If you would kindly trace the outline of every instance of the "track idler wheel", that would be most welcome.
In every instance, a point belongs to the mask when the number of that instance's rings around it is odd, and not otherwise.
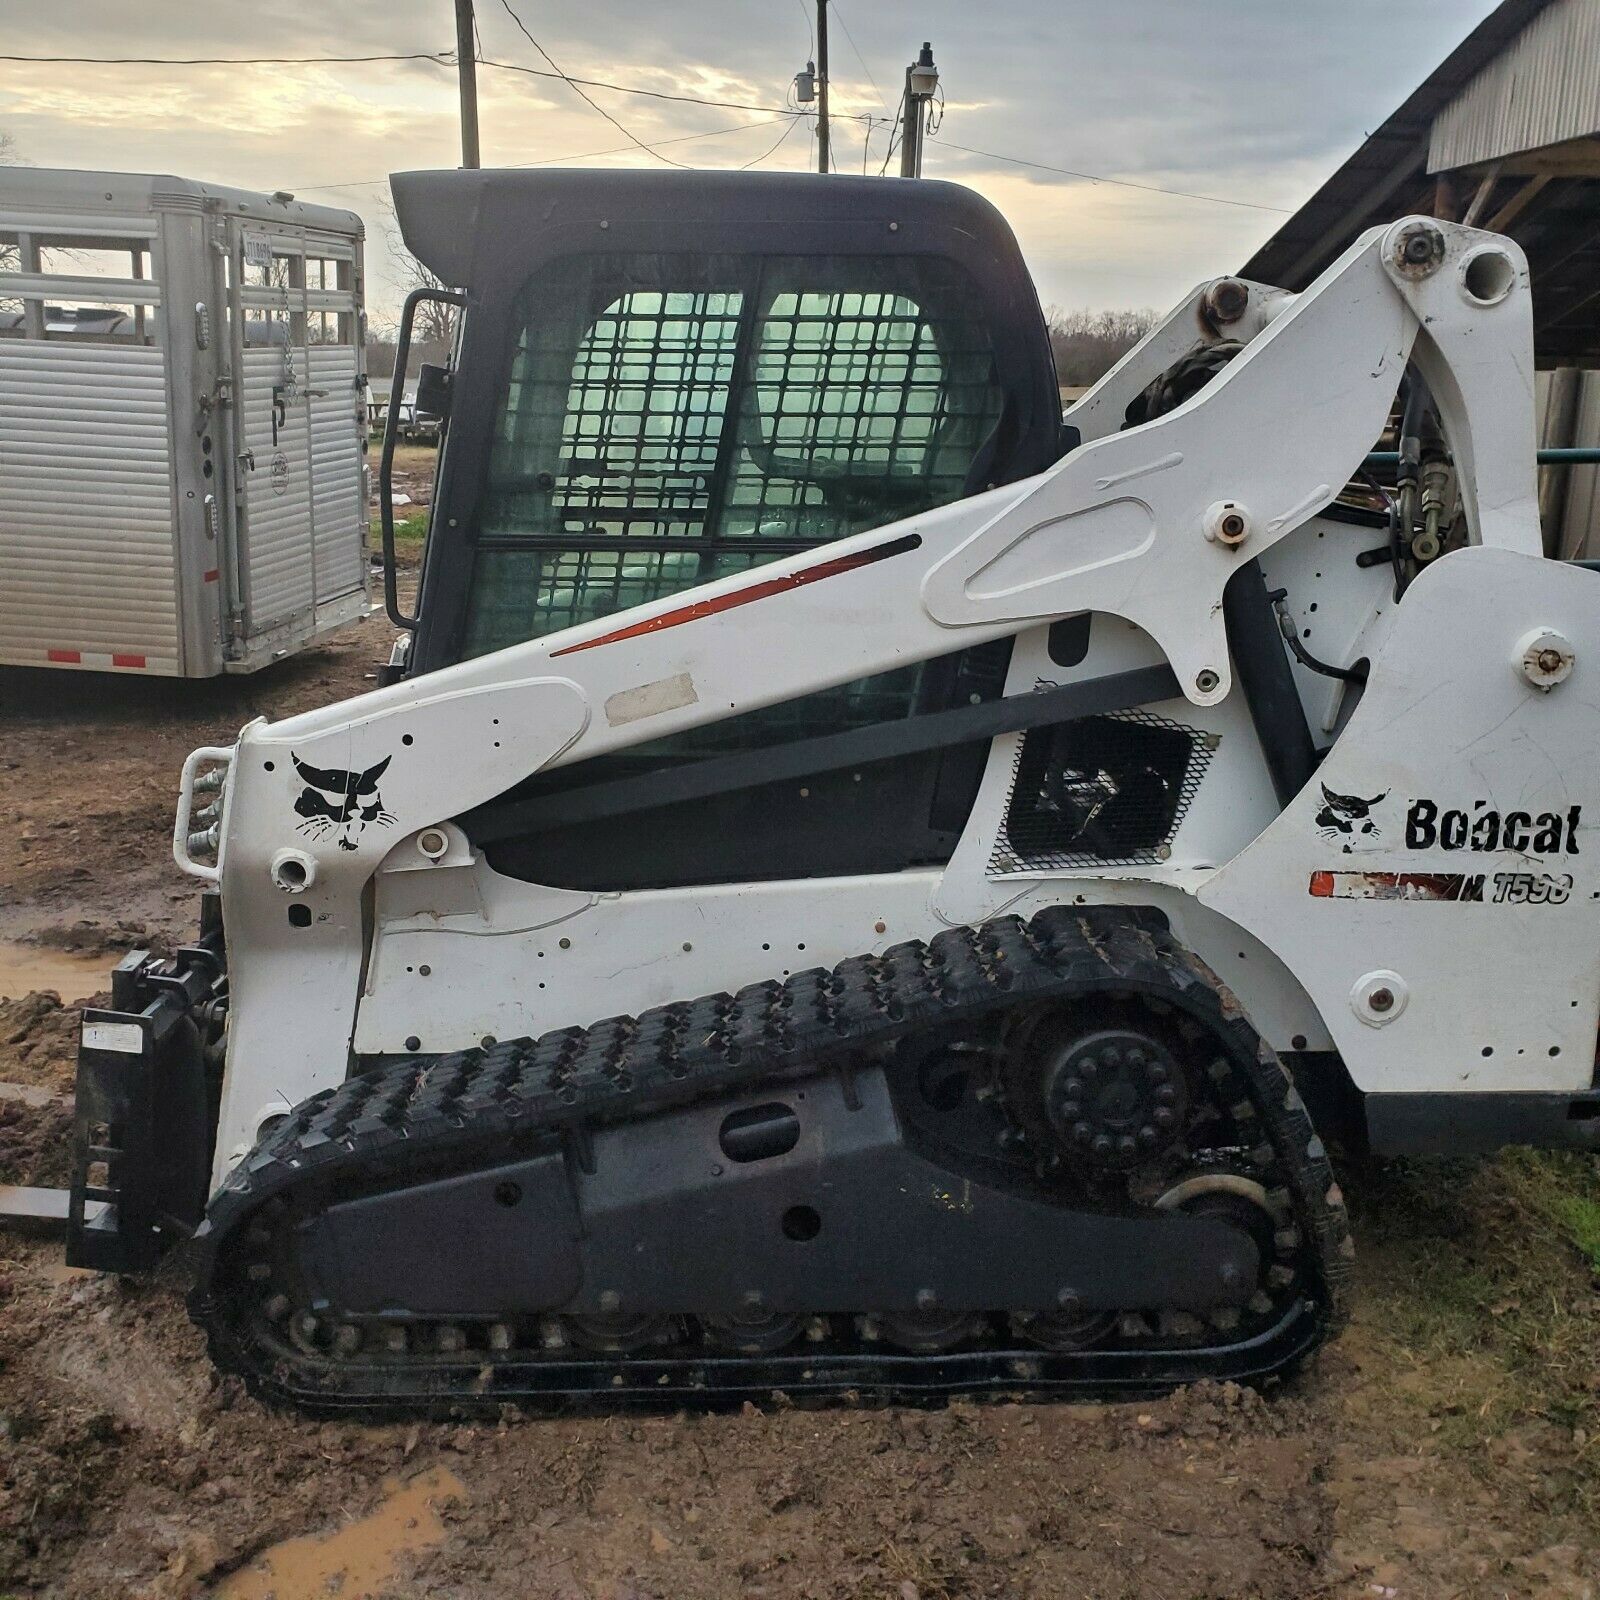
[[[1011,1326],[1017,1334],[1045,1350],[1058,1353],[1069,1353],[1089,1349],[1104,1340],[1117,1328],[1118,1314],[1110,1311],[1063,1310],[1054,1312],[1020,1312],[1010,1315]]]
[[[720,1317],[703,1316],[701,1321],[709,1340],[723,1348],[739,1354],[754,1355],[774,1353],[795,1342],[805,1330],[807,1319],[800,1315],[789,1315],[752,1308],[748,1311]]]
[[[565,1325],[574,1342],[587,1350],[604,1354],[628,1354],[651,1346],[672,1342],[675,1322],[668,1315],[619,1312],[568,1316]]]
[[[1265,1318],[1295,1289],[1299,1276],[1296,1264],[1301,1241],[1287,1193],[1269,1189],[1256,1178],[1221,1167],[1197,1171],[1171,1184],[1153,1203],[1158,1210],[1179,1211],[1191,1216],[1209,1216],[1233,1223],[1253,1236],[1258,1247],[1261,1276],[1244,1308],[1247,1318]],[[1240,1313],[1225,1310],[1212,1313],[1208,1319],[1214,1327],[1231,1331],[1239,1325]]]
[[[882,1339],[914,1353],[929,1354],[949,1350],[982,1336],[986,1330],[986,1320],[980,1312],[935,1311],[877,1312],[861,1319],[860,1327],[863,1338],[870,1340]]]

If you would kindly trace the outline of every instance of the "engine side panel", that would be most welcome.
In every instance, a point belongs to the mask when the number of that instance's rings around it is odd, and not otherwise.
[[[1595,958],[1600,898],[1600,574],[1508,551],[1475,546],[1448,555],[1424,571],[1408,591],[1357,708],[1317,777],[1258,838],[1197,891],[1201,902],[1249,929],[1281,956],[1315,1001],[1358,1087],[1373,1093],[1586,1089],[1593,1080],[1600,974]],[[1530,681],[1521,664],[1530,636],[1560,635],[1574,651],[1570,675],[1547,691]]]

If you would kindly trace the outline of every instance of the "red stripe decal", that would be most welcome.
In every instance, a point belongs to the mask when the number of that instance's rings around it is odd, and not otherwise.
[[[112,656],[112,663],[114,667],[142,669],[146,667],[146,657],[141,654],[114,654]]]
[[[1339,871],[1319,870],[1311,872],[1309,890],[1311,897],[1368,900],[1437,901],[1483,903],[1485,874],[1369,871]]]
[[[212,569],[205,572],[203,576],[203,581],[208,583],[217,581],[220,577],[220,573],[219,569]]]
[[[745,588],[669,611],[586,641],[551,652],[551,659],[670,628],[707,617],[860,568],[919,547],[922,539],[913,533],[852,555],[833,558],[792,574],[760,581]]]
[[[58,663],[73,664],[81,664],[81,652],[76,650],[50,649],[47,652],[47,660]]]

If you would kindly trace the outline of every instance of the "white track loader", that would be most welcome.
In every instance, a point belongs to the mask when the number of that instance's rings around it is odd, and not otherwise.
[[[1351,1267],[1348,1227],[1318,1129],[1391,1153],[1599,1143],[1600,574],[1543,556],[1537,511],[1529,275],[1515,243],[1424,217],[1369,231],[1299,296],[1229,278],[1201,286],[1061,419],[1045,325],[1011,233],[987,204],[950,184],[733,174],[443,172],[394,180],[405,237],[462,311],[452,370],[422,377],[447,430],[416,615],[389,604],[411,639],[384,687],[194,753],[183,771],[177,862],[211,886],[195,947],[118,969],[114,1008],[84,1016],[72,1259],[127,1271],[185,1242],[214,1358],[268,1395],[321,1411],[493,1406],[503,1402],[714,1403],[760,1393],[1129,1392],[1285,1371],[1340,1325]],[[1398,470],[1367,463],[1398,415]]]

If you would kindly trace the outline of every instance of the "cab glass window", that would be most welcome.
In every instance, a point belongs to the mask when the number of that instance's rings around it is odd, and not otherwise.
[[[491,458],[469,606],[466,655],[480,654],[623,609],[948,502],[973,489],[1001,414],[1001,391],[977,296],[957,265],[939,258],[598,255],[561,259],[528,283],[518,303],[516,344]]]

